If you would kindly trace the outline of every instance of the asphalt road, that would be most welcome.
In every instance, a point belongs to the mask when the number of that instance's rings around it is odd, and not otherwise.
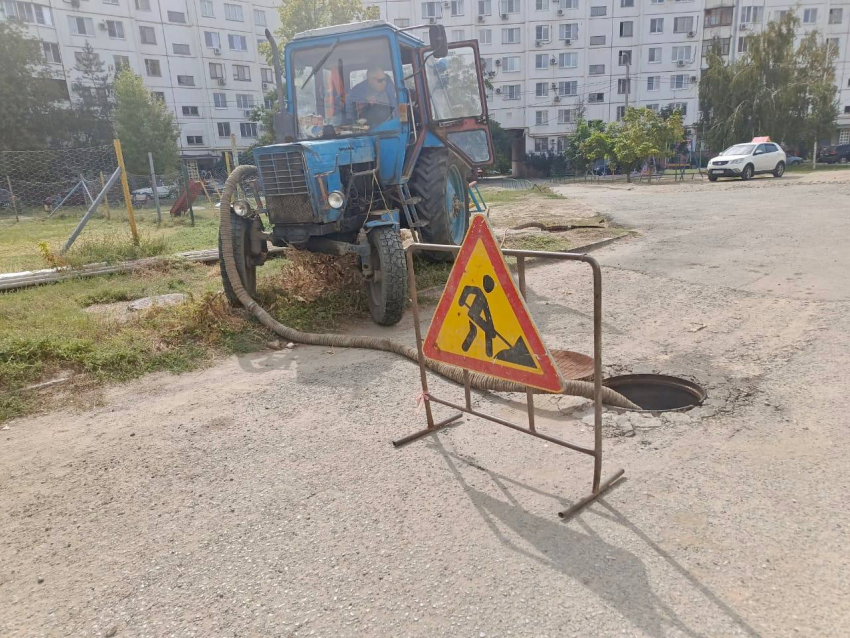
[[[850,634],[847,380],[850,363],[847,205],[850,182],[788,177],[727,184],[563,188],[564,194],[642,233],[595,253],[604,267],[605,361],[608,372],[657,371],[694,377],[709,389],[709,403],[676,422],[656,421],[634,433],[606,428],[604,474],[624,466],[626,480],[566,524],[555,513],[589,491],[591,465],[583,456],[474,418],[402,449],[394,450],[388,441],[423,426],[416,367],[384,353],[301,347],[224,361],[209,370],[175,377],[157,375],[107,391],[102,405],[83,413],[60,412],[15,422],[0,434],[0,636],[27,636],[799,636],[838,637]],[[590,351],[590,275],[580,266],[543,265],[529,268],[530,305],[549,346]],[[553,397],[539,400],[539,428],[587,445],[591,431],[576,418],[561,415]],[[475,394],[477,408],[520,421],[521,398]],[[350,329],[412,341],[410,315],[391,331],[364,324]],[[439,396],[462,398],[459,388],[435,378],[431,390]]]

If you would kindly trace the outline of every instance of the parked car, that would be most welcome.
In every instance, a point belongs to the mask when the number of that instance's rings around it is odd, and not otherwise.
[[[157,193],[160,198],[172,198],[178,191],[177,185],[157,185]],[[132,191],[132,196],[142,196],[153,197],[153,189],[150,187],[144,187]]]
[[[776,177],[780,177],[784,174],[786,166],[786,154],[778,145],[770,142],[750,143],[737,144],[725,150],[718,156],[710,160],[708,164],[708,172],[709,180],[713,182],[720,177],[734,177],[749,181],[755,174],[771,173]]]
[[[5,208],[11,206],[12,202],[12,195],[10,191],[6,189],[0,188],[0,208]]]
[[[85,206],[88,202],[85,193],[82,188],[74,186],[64,190],[54,195],[44,198],[43,205],[45,209],[51,209],[58,205],[69,193],[72,189],[76,189],[64,203],[64,206]]]
[[[835,163],[846,164],[850,161],[850,144],[841,144],[839,145],[835,145],[827,146],[821,149],[818,155],[818,162],[831,164]]]
[[[803,158],[798,156],[791,155],[786,157],[786,162],[787,166],[801,165],[803,162]]]

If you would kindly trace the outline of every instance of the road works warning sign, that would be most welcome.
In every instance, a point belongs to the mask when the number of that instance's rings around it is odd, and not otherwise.
[[[563,389],[563,382],[516,286],[484,216],[476,215],[473,220],[458,254],[425,339],[423,349],[427,357],[473,371],[557,393]]]

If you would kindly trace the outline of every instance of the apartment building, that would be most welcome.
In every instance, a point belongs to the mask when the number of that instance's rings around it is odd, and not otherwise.
[[[274,88],[274,73],[258,49],[267,27],[274,31],[279,27],[279,16],[272,0],[72,0],[50,0],[40,3],[0,1],[0,18],[15,19],[24,25],[31,36],[41,41],[45,56],[56,78],[65,81],[71,96],[71,85],[77,78],[76,61],[86,42],[90,43],[110,71],[127,65],[142,77],[154,96],[164,101],[175,114],[180,128],[179,144],[182,157],[189,161],[190,168],[206,168],[221,158],[221,151],[231,148],[231,134],[235,134],[238,149],[254,144],[259,134],[258,124],[250,121],[251,110],[263,101],[265,91]]]
[[[491,117],[518,135],[515,154],[561,150],[566,135],[574,129],[577,114],[583,109],[587,119],[620,120],[628,104],[657,110],[669,107],[680,110],[693,144],[699,132],[693,129],[699,118],[698,85],[705,48],[716,36],[724,53],[734,59],[746,51],[746,36],[763,28],[767,22],[796,5],[782,0],[531,0],[375,0],[368,3],[379,8],[382,18],[399,26],[443,23],[450,40],[478,39],[484,69],[493,87],[487,98]],[[836,1],[800,0],[801,35],[817,27],[839,50],[836,70],[841,114],[833,142],[850,140],[850,0]]]

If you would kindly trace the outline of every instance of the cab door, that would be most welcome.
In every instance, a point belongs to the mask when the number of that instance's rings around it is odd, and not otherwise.
[[[426,101],[430,119],[429,130],[445,144],[473,166],[492,164],[493,160],[492,142],[489,131],[487,110],[477,40],[454,42],[449,45],[447,57],[438,59],[426,51],[422,59],[426,89]]]

